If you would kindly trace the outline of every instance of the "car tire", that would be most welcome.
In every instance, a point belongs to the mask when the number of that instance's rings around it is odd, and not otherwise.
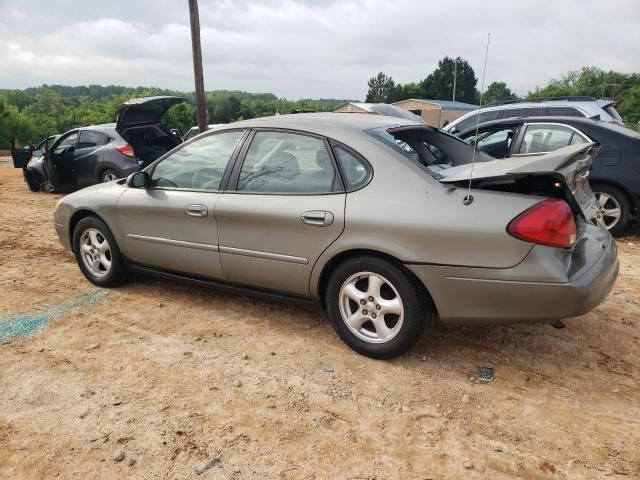
[[[37,172],[25,169],[23,169],[23,177],[29,188],[33,192],[37,192],[42,190],[42,184],[43,182],[40,176]]]
[[[631,206],[628,197],[623,191],[616,187],[605,184],[593,184],[591,188],[600,205],[598,223],[608,229],[612,235],[617,236],[621,234],[625,231],[631,216]],[[616,220],[611,216],[606,215],[607,212],[614,212],[617,208],[619,211],[619,215]]]
[[[100,179],[101,183],[103,183],[115,180],[119,178],[118,174],[114,170],[110,169],[105,169],[101,174]]]
[[[372,358],[387,359],[403,354],[413,346],[420,338],[425,326],[433,315],[434,307],[427,293],[417,279],[406,269],[388,260],[373,256],[363,256],[346,260],[333,271],[327,284],[325,302],[329,317],[336,331],[342,340],[355,351]]]
[[[76,260],[82,272],[89,281],[101,287],[112,287],[122,284],[127,278],[127,270],[118,246],[110,230],[102,220],[95,216],[89,216],[80,220],[73,231],[73,244]]]

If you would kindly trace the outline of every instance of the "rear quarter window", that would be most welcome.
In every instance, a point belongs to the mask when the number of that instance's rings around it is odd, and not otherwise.
[[[346,185],[348,190],[355,190],[365,185],[369,180],[371,176],[371,172],[370,169],[363,159],[360,158],[355,154],[340,146],[334,147],[334,152],[339,163],[343,174]]]

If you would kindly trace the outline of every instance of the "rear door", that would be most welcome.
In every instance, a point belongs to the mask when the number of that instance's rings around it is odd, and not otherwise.
[[[118,206],[120,229],[123,235],[123,251],[128,259],[143,265],[210,278],[223,279],[218,250],[218,226],[214,211],[215,205],[223,195],[220,190],[228,165],[246,133],[242,130],[233,130],[208,135],[182,146],[154,165],[150,172],[152,185],[148,188],[128,188],[120,198]]]
[[[75,152],[73,157],[74,169],[76,176],[78,185],[85,186],[95,184],[98,180],[98,176],[97,167],[102,157],[103,151],[101,147],[107,144],[109,140],[108,136],[101,132],[90,130],[81,130]]]
[[[229,191],[220,198],[215,207],[215,214],[218,224],[221,262],[227,279],[233,282],[304,296],[309,295],[309,278],[314,264],[323,251],[340,236],[344,228],[345,194],[326,139],[300,132],[267,130],[259,130],[254,133],[243,159],[234,170]]]
[[[12,140],[11,154],[13,162],[14,168],[25,168],[27,164],[31,158],[33,154],[34,148],[30,143],[20,139],[13,137]]]

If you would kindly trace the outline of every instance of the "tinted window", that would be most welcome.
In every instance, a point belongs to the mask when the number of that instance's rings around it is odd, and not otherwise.
[[[202,137],[189,144],[185,145],[168,156],[155,166],[151,175],[153,186],[195,189],[218,190],[226,167],[239,141],[243,135],[243,131],[231,131]]]
[[[86,130],[81,130],[78,143],[77,148],[87,148],[101,146],[107,144],[109,140],[108,136],[102,133],[94,131]]]
[[[584,115],[577,109],[573,107],[548,107],[548,115],[553,116],[567,116],[584,117]]]
[[[328,152],[323,141],[313,137],[297,134],[281,132],[257,132],[246,155],[239,177],[237,189],[241,191],[276,193],[326,193],[332,191],[335,178],[335,172]]]
[[[489,111],[481,112],[478,120],[478,114],[475,114],[462,121],[457,124],[452,128],[457,132],[461,132],[466,130],[475,126],[477,122],[481,123],[497,119],[499,111],[494,109],[493,111]]]
[[[63,138],[54,150],[54,154],[59,154],[63,152],[67,147],[74,146],[76,145],[78,137],[78,132],[74,132],[69,135]]]
[[[368,181],[369,173],[367,168],[363,161],[348,151],[340,147],[336,147],[334,150],[339,163],[343,171],[348,188],[353,189],[357,188],[363,185]]]
[[[540,153],[553,151],[557,149],[571,144],[582,143],[586,141],[583,137],[572,129],[562,125],[527,125],[519,153],[524,154]]]
[[[502,118],[523,117],[538,116],[542,116],[544,113],[542,107],[528,107],[524,108],[520,108],[504,109],[503,111]]]

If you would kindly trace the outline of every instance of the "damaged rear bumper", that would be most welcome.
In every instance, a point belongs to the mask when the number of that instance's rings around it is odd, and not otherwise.
[[[500,324],[539,321],[549,321],[586,314],[603,301],[612,289],[619,270],[615,240],[604,230],[588,224],[584,233],[573,248],[569,250],[540,246],[534,246],[528,256],[517,266],[505,269],[494,269],[425,265],[406,265],[423,283],[432,296],[442,321],[454,323]]]

